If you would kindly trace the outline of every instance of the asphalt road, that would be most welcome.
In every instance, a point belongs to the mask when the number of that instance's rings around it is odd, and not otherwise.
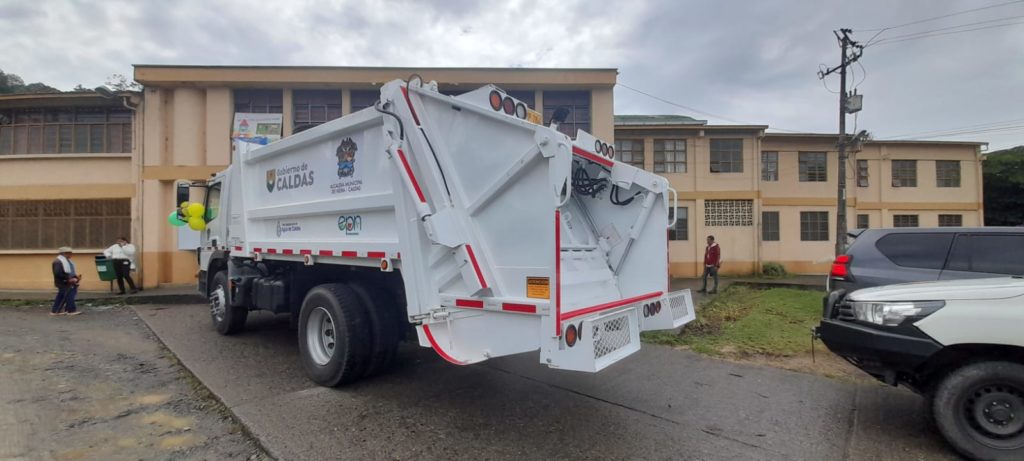
[[[182,362],[232,410],[272,455],[284,460],[353,459],[695,459],[707,460],[768,459],[885,459],[912,460],[957,459],[922,415],[922,399],[906,391],[877,385],[856,385],[778,369],[734,364],[660,346],[645,345],[639,353],[597,374],[556,371],[539,365],[536,353],[503,358],[468,367],[454,366],[415,344],[403,345],[397,366],[388,374],[336,390],[311,385],[301,371],[294,331],[289,329],[287,318],[253,312],[243,334],[222,338],[211,328],[206,305],[148,305],[136,307],[141,317]]]

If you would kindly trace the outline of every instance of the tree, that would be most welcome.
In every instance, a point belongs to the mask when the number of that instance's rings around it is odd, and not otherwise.
[[[983,164],[985,226],[1015,226],[1024,225],[1024,145],[990,153]]]
[[[59,92],[59,90],[39,82],[26,84],[22,78],[15,74],[5,73],[0,69],[0,94],[20,94],[43,93],[50,93]]]
[[[141,85],[134,81],[129,80],[125,75],[115,73],[108,77],[104,85],[114,92],[128,91],[141,91],[143,87]]]

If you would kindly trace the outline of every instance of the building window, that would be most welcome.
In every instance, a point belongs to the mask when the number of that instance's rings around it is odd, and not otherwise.
[[[102,200],[36,200],[24,201],[0,200],[0,250],[54,250],[61,246],[73,246],[76,250],[87,249],[102,249],[121,236],[130,237],[131,223],[130,199],[106,199]],[[79,268],[85,263],[79,262]]]
[[[868,160],[857,160],[857,187],[869,187],[868,170]]]
[[[937,187],[960,187],[961,183],[961,174],[960,161],[936,160],[936,171]]]
[[[762,211],[762,241],[780,241],[779,218],[779,211]]]
[[[892,187],[917,187],[917,160],[892,160]]]
[[[687,162],[686,141],[682,139],[656,139],[654,142],[654,172],[659,173],[685,173],[687,170]]]
[[[366,108],[375,106],[380,96],[380,92],[376,90],[352,90],[350,93],[350,111],[353,113]]]
[[[869,215],[865,214],[857,214],[857,229],[869,229],[870,225]]]
[[[506,92],[509,96],[522,102],[530,108],[535,108],[535,91],[531,90],[511,90]]]
[[[712,227],[722,227],[753,226],[752,214],[753,206],[753,200],[705,200],[705,226]]]
[[[617,160],[634,166],[644,170],[644,141],[641,139],[617,139],[615,142],[615,156]]]
[[[827,182],[827,158],[825,152],[800,152],[798,157],[799,165],[799,182]]]
[[[918,215],[893,215],[893,227],[919,227]]]
[[[743,172],[743,158],[742,153],[743,143],[743,139],[710,139],[710,171],[716,173],[738,173]]]
[[[567,120],[559,126],[559,131],[575,138],[577,130],[591,132],[591,91],[544,91],[543,96],[543,117],[545,125],[549,125],[553,112],[559,107],[564,106],[571,110]]]
[[[676,222],[674,226],[669,229],[669,240],[688,240],[688,208],[684,207],[675,207],[676,218]]]
[[[294,131],[298,132],[341,117],[342,97],[340,88],[331,90],[293,90],[293,123]]]
[[[800,212],[800,235],[801,241],[829,241],[829,212]]]
[[[770,152],[766,151],[761,153],[761,181],[774,182],[778,181],[778,152]]]
[[[938,227],[962,227],[963,223],[962,219],[962,215],[958,214],[938,214]]]
[[[59,153],[132,153],[132,114],[130,110],[122,108],[84,107],[71,108],[23,109],[0,110],[0,155],[52,154]]]
[[[239,113],[271,113],[278,114],[283,113],[283,101],[282,90],[264,89],[236,89],[234,92],[234,112]]]

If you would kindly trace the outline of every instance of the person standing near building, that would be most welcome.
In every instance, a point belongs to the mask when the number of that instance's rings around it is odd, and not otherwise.
[[[76,315],[80,314],[75,303],[75,299],[79,283],[82,275],[77,273],[74,263],[71,261],[72,255],[72,248],[65,246],[58,249],[58,255],[52,264],[52,269],[55,285],[58,291],[51,310],[50,316],[65,315]],[[64,310],[63,314],[60,310]]]
[[[704,257],[703,288],[698,292],[703,293],[708,293],[707,289],[708,277],[710,274],[714,280],[714,287],[709,293],[716,294],[719,283],[718,271],[721,263],[721,250],[719,245],[715,241],[714,236],[708,236]]]
[[[119,237],[115,244],[104,250],[104,255],[113,261],[114,270],[117,277],[117,281],[119,289],[119,295],[123,295],[126,293],[124,283],[126,280],[133,294],[138,291],[130,273],[132,268],[136,249],[125,237]]]

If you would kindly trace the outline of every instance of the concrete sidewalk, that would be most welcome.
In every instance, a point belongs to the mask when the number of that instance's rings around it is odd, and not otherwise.
[[[191,304],[207,302],[206,298],[198,293],[194,285],[184,286],[162,287],[140,291],[134,294],[118,295],[114,292],[104,291],[81,291],[77,294],[76,301],[86,301],[99,303],[150,304]],[[0,290],[0,301],[45,301],[54,300],[56,289],[50,290]]]

